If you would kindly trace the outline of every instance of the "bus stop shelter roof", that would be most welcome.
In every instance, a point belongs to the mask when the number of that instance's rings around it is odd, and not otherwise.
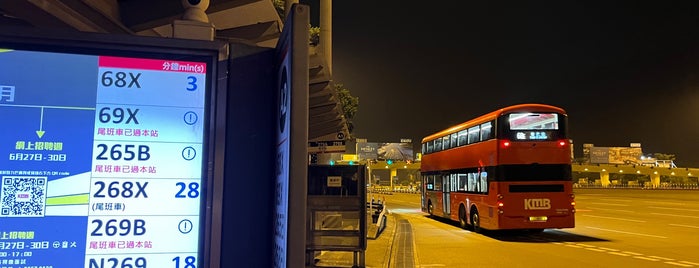
[[[23,26],[51,30],[73,31],[163,37],[172,37],[172,22],[182,18],[185,9],[179,0],[1,0],[0,5],[0,26]],[[206,11],[209,20],[214,26],[216,39],[274,49],[283,28],[283,23],[271,1],[267,0],[210,0],[210,5]],[[316,75],[312,73],[312,80],[309,86],[309,136],[311,140],[346,131],[345,121],[333,90],[332,79],[326,75]],[[317,53],[310,53],[310,71],[325,72],[322,59]]]

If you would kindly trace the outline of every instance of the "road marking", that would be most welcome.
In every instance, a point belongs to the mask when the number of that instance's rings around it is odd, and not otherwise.
[[[626,257],[631,255],[617,252],[608,252],[606,253],[620,256],[624,256]]]
[[[648,208],[654,209],[669,210],[689,211],[695,212],[699,212],[699,209],[693,209],[677,208],[665,207],[661,207],[649,206]]]
[[[599,210],[610,211],[621,212],[632,213],[636,213],[638,212],[627,210],[616,209],[602,208],[590,208],[592,209]]]
[[[604,252],[604,251],[603,249],[595,248],[584,248],[587,250],[599,252]]]
[[[699,219],[699,216],[695,216],[681,215],[674,214],[656,213],[649,213],[655,215],[668,216],[679,217],[688,218]]]
[[[650,258],[648,257],[638,256],[634,256],[634,258],[639,259],[651,261],[660,261],[657,259]]]
[[[447,265],[441,264],[421,264],[423,265],[419,265],[419,267],[444,267]]]
[[[678,262],[665,262],[666,264],[677,265],[675,266],[689,267],[693,267],[693,265],[680,263]]]
[[[566,244],[566,246],[571,247],[578,248],[582,248],[584,247],[574,244]]]
[[[699,263],[697,263],[686,261],[680,261],[678,262],[690,265],[695,265],[699,266]]]
[[[648,257],[653,258],[660,259],[666,261],[673,261],[676,259],[662,257],[658,256],[650,256]]]
[[[622,252],[628,254],[638,256],[640,256],[644,254],[627,251],[624,251]]]
[[[678,224],[669,224],[669,225],[678,227],[682,227],[693,228],[699,229],[699,226],[686,225]]]
[[[651,201],[644,201],[645,203],[656,204],[674,205],[681,206],[685,206],[688,204],[684,203],[667,202]]]
[[[599,248],[602,249],[603,249],[607,251],[618,251],[620,250],[608,248],[602,247]]]
[[[652,235],[636,233],[631,232],[627,232],[615,230],[601,228],[591,227],[587,227],[587,228],[599,230],[613,232],[628,234],[642,236],[653,237],[658,238],[662,238],[666,239],[668,237],[662,236]]]
[[[631,205],[626,204],[618,204],[602,203],[588,203],[591,204],[596,205],[613,206],[622,206],[627,207]]]
[[[627,202],[632,202],[633,200],[626,199],[622,199],[606,198],[601,198],[600,200],[610,201]]]
[[[633,222],[645,223],[647,221],[640,220],[628,219],[612,217],[599,216],[583,214],[584,215],[580,215],[583,216],[597,218],[613,219],[616,220],[630,221]]]

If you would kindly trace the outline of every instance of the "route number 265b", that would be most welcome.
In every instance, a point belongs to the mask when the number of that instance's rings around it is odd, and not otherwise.
[[[138,145],[138,146],[129,144],[125,145],[117,144],[112,145],[111,147],[105,144],[99,144],[97,145],[99,152],[96,158],[98,160],[122,160],[130,161],[135,159],[139,161],[144,161],[149,160],[150,156],[150,150],[149,146],[145,145]]]

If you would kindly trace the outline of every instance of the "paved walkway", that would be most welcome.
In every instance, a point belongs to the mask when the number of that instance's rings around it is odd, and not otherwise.
[[[392,251],[396,251],[392,247],[398,227],[396,219],[393,214],[389,213],[387,216],[386,228],[382,232],[376,239],[367,239],[367,248],[365,252],[365,268],[389,268],[389,264],[391,263]],[[353,252],[348,252],[327,251],[322,253],[316,258],[317,262],[313,265],[308,267],[353,267]],[[393,264],[391,267],[395,267]]]

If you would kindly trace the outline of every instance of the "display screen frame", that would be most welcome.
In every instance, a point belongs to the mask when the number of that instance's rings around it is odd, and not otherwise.
[[[205,120],[203,124],[201,174],[201,192],[199,214],[199,222],[198,251],[197,261],[198,267],[217,267],[216,259],[220,253],[220,246],[212,244],[212,237],[220,236],[220,222],[217,226],[215,221],[220,218],[220,204],[216,204],[213,196],[218,195],[214,182],[223,178],[222,165],[214,163],[223,163],[223,153],[216,150],[225,146],[216,146],[223,141],[214,137],[217,131],[216,122],[226,121],[219,118],[226,115],[215,112],[222,111],[221,107],[225,107],[225,100],[217,100],[218,76],[223,65],[219,64],[220,58],[225,58],[226,46],[223,42],[111,34],[76,32],[47,31],[35,28],[15,27],[8,27],[2,26],[0,30],[0,48],[16,50],[115,57],[141,58],[197,62],[206,62],[205,100],[204,105]]]

